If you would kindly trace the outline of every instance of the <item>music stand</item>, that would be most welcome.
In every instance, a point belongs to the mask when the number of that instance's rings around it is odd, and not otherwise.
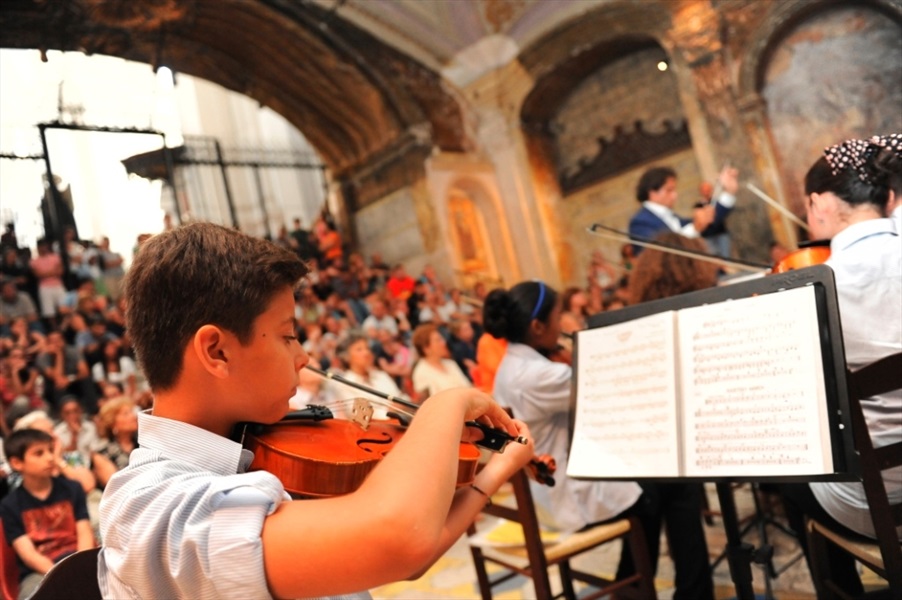
[[[736,482],[797,482],[854,480],[857,473],[851,471],[855,466],[845,360],[833,271],[824,264],[812,267],[645,303],[589,317],[588,330],[576,334],[573,356],[575,385],[572,392],[571,431],[574,442],[569,468],[575,463],[576,439],[582,433],[577,410],[581,401],[587,406],[600,401],[595,395],[580,400],[580,359],[580,338],[584,337],[587,344],[591,343],[590,330],[621,324],[670,311],[678,311],[805,288],[809,288],[814,292],[809,295],[817,315],[816,339],[811,340],[812,347],[819,348],[821,358],[819,366],[823,380],[823,397],[826,404],[822,426],[829,437],[829,446],[823,449],[830,460],[817,472],[790,473],[792,467],[782,469],[781,474],[774,475],[758,470],[752,476],[737,466],[736,473],[722,472],[713,477],[678,474],[646,476],[620,473],[610,476],[597,472],[587,476],[578,473],[570,476],[587,479],[678,481],[690,480],[715,482],[720,502],[727,541],[726,556],[739,600],[754,600],[751,563],[756,557],[757,549],[742,540],[731,485]],[[605,365],[592,363],[591,368],[604,370]],[[593,439],[593,443],[604,444],[608,442]],[[605,467],[597,466],[598,471],[603,471]],[[612,445],[610,452],[618,452]],[[770,389],[764,384],[765,394]],[[587,363],[585,373],[591,367]]]

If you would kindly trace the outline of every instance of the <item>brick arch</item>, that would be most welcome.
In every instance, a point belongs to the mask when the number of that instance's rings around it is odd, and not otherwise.
[[[49,49],[104,54],[146,63],[203,78],[250,97],[275,110],[305,134],[337,177],[409,147],[412,136],[421,144],[456,152],[468,146],[458,102],[442,86],[439,75],[314,3],[289,0],[263,0],[256,2],[237,0],[83,0],[36,2],[29,0],[7,0],[0,5],[0,46],[8,48]]]

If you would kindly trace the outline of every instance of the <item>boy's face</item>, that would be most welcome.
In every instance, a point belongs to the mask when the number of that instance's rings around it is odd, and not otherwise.
[[[237,403],[234,407],[236,414],[241,415],[243,420],[266,423],[279,421],[289,410],[288,400],[296,393],[299,370],[309,362],[308,356],[295,336],[294,299],[291,288],[287,286],[274,296],[267,310],[255,319],[250,344],[238,348],[236,359],[230,366],[230,377],[237,395],[232,396]]]
[[[26,451],[22,460],[11,456],[10,461],[10,465],[24,477],[30,476],[35,477],[52,477],[55,466],[55,456],[52,443],[46,442],[39,442],[31,445]]]

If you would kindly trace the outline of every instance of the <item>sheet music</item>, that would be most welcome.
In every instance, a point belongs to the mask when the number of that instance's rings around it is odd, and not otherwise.
[[[678,314],[685,461],[684,474],[688,476],[724,476],[739,475],[762,476],[819,474],[832,472],[832,461],[814,289],[805,287],[778,293],[683,309]]]
[[[573,477],[637,477],[676,476],[679,470],[676,370],[674,328],[674,313],[670,311],[608,327],[581,331],[577,335],[577,399],[574,437],[568,462],[567,475]]]

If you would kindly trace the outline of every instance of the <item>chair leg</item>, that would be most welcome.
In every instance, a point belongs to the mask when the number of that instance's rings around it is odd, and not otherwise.
[[[657,598],[654,584],[655,574],[651,566],[651,562],[646,544],[644,532],[641,524],[638,519],[634,517],[630,517],[629,545],[636,571],[640,577],[637,586],[638,597],[653,600]]]
[[[552,592],[550,578],[547,570],[543,568],[537,568],[531,565],[530,570],[536,594],[536,600],[553,600],[554,597]]]
[[[815,588],[817,598],[820,600],[833,600],[837,597],[832,586],[828,585],[829,573],[821,572],[829,562],[827,544],[825,538],[813,530],[812,526],[809,522],[807,525],[808,546],[810,574]]]
[[[573,577],[569,562],[565,560],[559,563],[558,566],[563,594],[567,600],[577,600],[573,584]]]
[[[492,600],[492,596],[491,583],[485,565],[485,560],[480,549],[471,546],[471,552],[473,559],[479,589],[482,600]]]

